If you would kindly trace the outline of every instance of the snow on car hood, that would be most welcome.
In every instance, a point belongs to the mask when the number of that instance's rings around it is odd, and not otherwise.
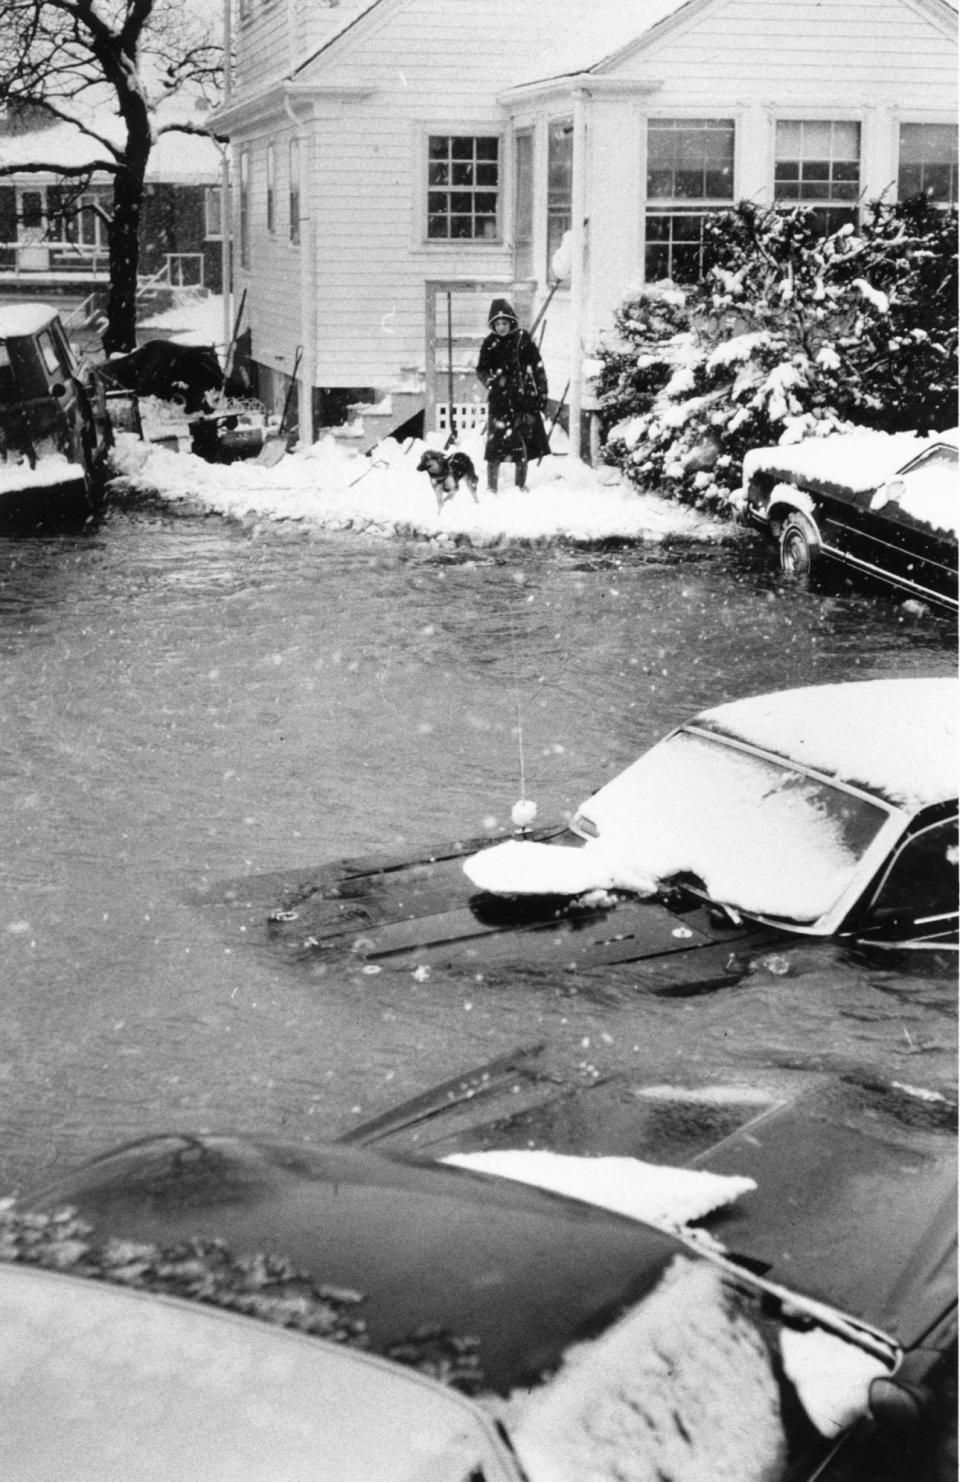
[[[506,1416],[511,1439],[528,1474],[539,1482],[611,1482],[624,1476],[623,1461],[629,1457],[629,1476],[640,1482],[668,1476],[676,1482],[764,1482],[780,1474],[786,1455],[778,1392],[766,1346],[756,1330],[736,1309],[718,1271],[679,1256],[654,1292],[601,1338],[571,1351],[557,1377],[528,1396],[516,1397],[514,1410]]]
[[[788,690],[720,705],[700,713],[695,724],[762,748],[804,766],[858,786],[910,810],[956,797],[958,774],[957,727],[958,685],[952,678],[869,680]]]
[[[717,1174],[708,1170],[672,1167],[648,1163],[632,1157],[581,1157],[544,1150],[507,1149],[447,1155],[443,1162],[552,1190],[672,1231],[699,1219],[757,1187],[752,1178]]]

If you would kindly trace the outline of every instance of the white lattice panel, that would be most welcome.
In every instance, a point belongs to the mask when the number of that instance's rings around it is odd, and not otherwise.
[[[482,402],[472,402],[460,403],[454,402],[453,405],[457,432],[464,432],[484,428],[486,420],[486,404]],[[445,433],[450,431],[449,408],[450,404],[437,402],[437,431]]]

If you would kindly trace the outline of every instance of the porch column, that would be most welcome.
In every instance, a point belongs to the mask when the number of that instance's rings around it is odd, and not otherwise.
[[[584,294],[586,290],[585,249],[587,182],[587,106],[589,95],[585,88],[574,91],[572,179],[571,189],[570,362],[569,424],[569,457],[581,458],[581,418],[583,391],[582,376],[583,346],[582,342],[585,309]]]

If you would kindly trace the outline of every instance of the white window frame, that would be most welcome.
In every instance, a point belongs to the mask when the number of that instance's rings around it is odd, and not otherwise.
[[[769,178],[770,199],[774,207],[786,209],[800,207],[814,211],[848,212],[856,222],[861,221],[865,197],[868,193],[867,174],[869,153],[868,122],[861,110],[807,107],[801,103],[789,108],[780,108],[771,114],[771,130]],[[859,132],[858,177],[856,194],[846,201],[830,198],[829,194],[806,198],[778,195],[776,178],[778,129],[780,124],[810,124],[857,125]]]
[[[736,109],[721,109],[712,107],[696,109],[671,108],[644,111],[641,121],[640,178],[642,182],[641,198],[642,202],[640,243],[640,260],[643,265],[644,281],[656,281],[647,276],[648,248],[652,247],[648,229],[651,218],[701,218],[735,207],[738,197],[738,182],[740,177],[742,141],[744,126],[740,112]],[[651,125],[663,124],[671,120],[690,125],[708,125],[712,120],[732,127],[732,168],[730,196],[691,198],[647,195],[647,183],[650,170],[649,136]],[[672,248],[669,254],[672,263]]]
[[[510,144],[510,134],[502,124],[485,122],[433,122],[419,125],[419,145],[416,157],[419,163],[419,190],[417,194],[419,217],[417,236],[421,246],[431,250],[453,250],[457,251],[503,249],[505,237],[504,228],[505,203],[512,176],[506,155]],[[479,139],[494,138],[498,143],[498,180],[495,189],[497,203],[494,235],[489,237],[469,236],[465,237],[429,236],[430,140],[436,137]],[[469,186],[471,192],[482,193],[482,187]],[[437,187],[453,193],[452,185]]]
[[[237,237],[239,264],[241,268],[248,270],[250,266],[250,196],[251,150],[249,146],[243,146],[239,152],[237,186]]]
[[[532,125],[513,128],[510,140],[510,169],[511,211],[514,275],[518,279],[535,278],[536,222],[537,193],[536,188],[537,143],[536,131]],[[520,173],[518,169],[518,146],[521,139],[529,150],[529,177],[526,182],[529,192],[528,212],[529,218],[529,238],[523,238],[524,259],[520,261],[520,240],[518,236]]]
[[[302,151],[300,136],[292,136],[288,142],[287,160],[288,166],[287,222],[287,234],[289,242],[293,245],[299,245],[301,240],[301,228],[300,224],[302,181]]]
[[[221,183],[206,186],[204,190],[204,239],[216,241],[223,239],[223,188]]]
[[[908,198],[901,195],[900,182],[902,131],[904,127],[945,127],[951,130],[955,141],[957,140],[958,130],[956,119],[948,119],[944,117],[924,117],[899,115],[896,120],[894,147],[895,154],[894,163],[895,196],[898,201]],[[939,199],[931,203],[945,211],[958,206],[958,192],[956,183],[953,183],[950,197],[945,201]],[[956,162],[953,162],[954,173],[957,169]]]
[[[271,140],[266,144],[265,161],[265,220],[267,233],[274,236],[276,230],[276,152],[275,143]]]

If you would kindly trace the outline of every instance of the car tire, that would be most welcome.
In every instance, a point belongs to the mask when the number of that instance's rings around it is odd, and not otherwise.
[[[820,534],[813,520],[805,515],[796,512],[789,515],[782,526],[779,543],[780,568],[784,575],[800,580],[809,578],[818,563],[821,549]]]

